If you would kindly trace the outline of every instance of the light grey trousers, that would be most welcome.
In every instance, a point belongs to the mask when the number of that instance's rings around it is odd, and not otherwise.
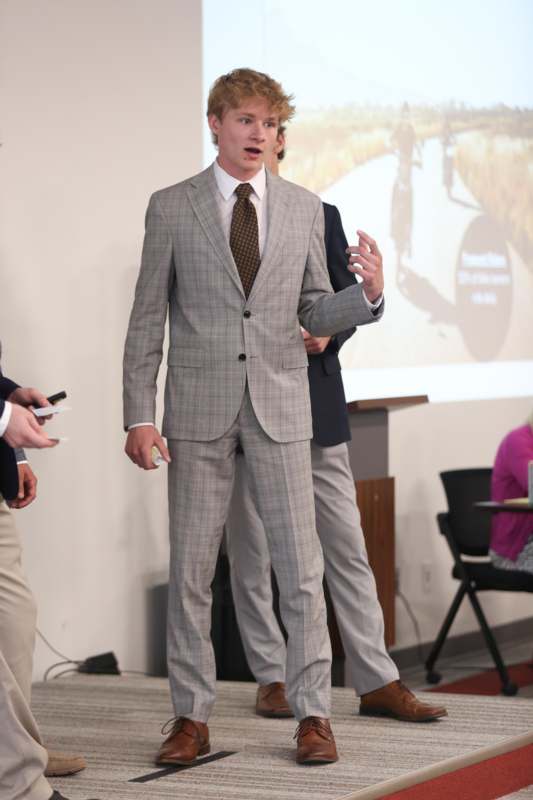
[[[38,729],[30,709],[30,699],[36,612],[34,600],[21,567],[21,542],[11,511],[0,497],[0,796],[1,800],[48,800],[53,791],[43,775],[49,755],[42,745]]]
[[[265,525],[265,544],[279,584],[281,614],[289,636],[285,669],[288,700],[297,719],[309,716],[329,717],[331,650],[327,628],[325,604],[322,591],[323,559],[316,531],[309,441],[280,443],[269,438],[261,428],[246,391],[238,417],[226,434],[215,441],[205,442],[168,440],[172,460],[169,467],[170,564],[167,652],[170,685],[175,714],[206,723],[215,699],[215,663],[210,635],[212,598],[210,590],[233,487],[236,445],[240,442],[245,454],[241,460],[247,471],[250,489]]]
[[[349,677],[359,696],[398,679],[398,669],[385,649],[383,614],[377,596],[375,580],[369,565],[346,443],[324,449],[311,442],[311,449],[316,525],[324,556],[325,573],[345,652]],[[237,458],[235,485],[226,526],[228,554],[231,566],[232,589],[238,622],[248,663],[258,683],[263,684],[285,680],[285,642],[273,612],[269,555],[262,521],[265,517],[258,508],[249,489],[248,471],[242,458]]]

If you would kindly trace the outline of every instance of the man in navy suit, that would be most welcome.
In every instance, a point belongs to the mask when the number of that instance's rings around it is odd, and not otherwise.
[[[15,498],[22,499],[19,495],[19,474],[15,449],[23,446],[40,448],[56,446],[57,442],[49,438],[41,429],[36,417],[26,406],[33,405],[39,406],[48,405],[48,401],[38,390],[30,388],[21,388],[18,384],[4,376],[0,367],[0,493],[6,500],[15,501]]]
[[[311,449],[317,530],[324,554],[325,573],[354,687],[361,699],[360,714],[389,716],[409,721],[425,721],[446,715],[446,709],[421,703],[400,681],[397,668],[385,649],[383,614],[378,600],[374,576],[369,566],[346,443],[351,437],[338,353],[342,345],[355,332],[353,328],[333,337],[314,337],[302,330],[309,359],[308,373],[313,423]],[[227,544],[231,567],[232,588],[238,622],[248,663],[258,683],[256,710],[259,715],[277,717],[292,716],[285,697],[285,642],[273,612],[270,569],[265,533],[240,459],[237,466],[234,491],[226,528]],[[332,286],[337,293],[356,280],[347,267],[349,253],[369,256],[366,246],[368,237],[360,232],[359,247],[349,248],[337,208],[324,203],[327,264]],[[285,140],[281,129],[272,160],[265,165],[276,173],[278,161],[284,156]]]

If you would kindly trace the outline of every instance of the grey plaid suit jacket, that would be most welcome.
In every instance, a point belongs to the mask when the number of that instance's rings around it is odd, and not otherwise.
[[[169,307],[169,344],[163,434],[169,438],[209,442],[226,433],[238,414],[247,382],[257,420],[272,439],[282,442],[303,440],[312,436],[307,370],[308,363],[299,323],[315,336],[331,335],[356,325],[375,322],[383,312],[375,316],[367,307],[359,284],[334,294],[328,277],[324,245],[324,213],[318,196],[267,172],[268,233],[261,263],[250,297],[246,299],[228,241],[222,229],[216,198],[217,187],[212,166],[190,179],[153,194],[146,214],[146,229],[141,266],[125,345],[124,364],[124,426],[155,420],[156,378],[162,357],[166,314]]]

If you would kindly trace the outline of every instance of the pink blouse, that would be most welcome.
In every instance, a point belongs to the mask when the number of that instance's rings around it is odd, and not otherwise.
[[[533,460],[533,430],[530,425],[525,425],[508,433],[498,448],[492,473],[491,494],[492,500],[500,502],[508,498],[525,497],[528,493],[528,463]],[[500,555],[515,561],[528,539],[533,533],[533,514],[501,512],[493,516],[490,548]]]

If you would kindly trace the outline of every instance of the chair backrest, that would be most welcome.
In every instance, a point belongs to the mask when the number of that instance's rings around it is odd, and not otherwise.
[[[476,556],[486,555],[489,549],[491,526],[491,515],[488,511],[477,509],[472,505],[477,501],[490,500],[492,468],[471,468],[445,471],[440,473],[441,478],[447,498],[449,511],[448,522],[456,544],[461,553]]]

